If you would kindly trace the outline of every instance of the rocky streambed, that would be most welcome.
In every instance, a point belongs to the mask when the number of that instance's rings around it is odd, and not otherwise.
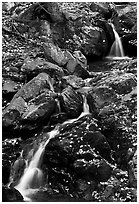
[[[136,3],[128,3],[120,7],[113,3],[77,3],[40,2],[42,3],[15,3],[11,7],[7,4],[3,4],[3,33],[2,100],[3,109],[2,122],[2,167],[3,201],[10,202],[23,201],[23,195],[14,188],[20,181],[26,167],[41,144],[46,142],[49,133],[58,125],[59,131],[48,143],[45,147],[44,153],[41,159],[40,167],[44,176],[40,187],[34,193],[29,195],[30,201],[60,201],[109,202],[132,202],[137,200],[137,185],[137,89],[136,26]],[[121,60],[111,60],[106,58],[115,39],[109,20],[113,22],[122,40],[126,55],[131,56]],[[89,107],[85,113],[85,106]]]

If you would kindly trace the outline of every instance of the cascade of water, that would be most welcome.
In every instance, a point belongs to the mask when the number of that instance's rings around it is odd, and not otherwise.
[[[114,25],[111,23],[110,24],[112,27],[114,33],[115,39],[115,40],[112,46],[108,57],[124,57],[124,55],[125,57],[124,52],[121,40],[118,34],[115,29]]]
[[[36,192],[36,190],[40,188],[43,183],[43,173],[40,167],[41,165],[43,154],[46,146],[52,138],[54,138],[59,132],[59,126],[56,126],[53,131],[46,133],[48,134],[48,138],[45,143],[41,143],[40,147],[38,149],[32,158],[29,164],[25,169],[23,175],[20,180],[17,186],[14,187],[23,195],[24,199],[29,201],[29,198],[30,194]],[[89,114],[89,107],[87,103],[87,100],[84,94],[83,96],[84,100],[83,107],[83,111],[78,118],[70,120],[65,121],[62,125],[69,123],[72,123],[80,118],[85,115]]]
[[[24,173],[20,180],[18,185],[14,187],[24,196],[25,200],[27,196],[30,191],[30,189],[39,189],[37,188],[41,187],[43,180],[43,173],[41,169],[40,170],[41,161],[42,161],[41,159],[43,155],[45,148],[45,147],[49,142],[51,139],[57,135],[59,131],[58,130],[58,126],[56,126],[55,129],[50,132],[47,133],[49,137],[45,143],[46,144],[41,144],[40,146],[32,158],[32,159],[27,167],[25,168]]]

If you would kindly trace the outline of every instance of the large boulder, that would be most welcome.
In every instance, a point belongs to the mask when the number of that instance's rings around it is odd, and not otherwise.
[[[83,99],[81,94],[75,91],[72,87],[69,86],[65,88],[62,92],[60,98],[61,107],[64,112],[66,112],[68,117],[70,118],[74,118],[78,117],[81,113],[83,109]]]
[[[102,74],[98,74],[88,81],[88,86],[92,87],[92,90],[88,91],[87,96],[87,100],[91,111],[94,116],[99,119],[99,123],[102,129],[103,134],[105,135],[111,147],[114,151],[114,157],[119,165],[121,165],[121,168],[127,168],[127,160],[126,158],[128,154],[128,149],[132,147],[136,140],[136,121],[136,107],[136,103],[137,91],[136,87],[137,85],[136,76],[131,73],[125,73],[117,71]],[[125,62],[125,69],[127,65]],[[128,119],[132,116],[132,119]],[[131,126],[134,127],[135,128],[131,128]]]
[[[33,123],[37,123],[37,122],[42,120],[42,118],[47,120],[55,110],[55,99],[56,95],[53,90],[53,86],[51,82],[51,77],[45,73],[41,73],[36,77],[34,78],[22,87],[14,96],[12,100],[8,106],[3,110],[3,126],[6,127],[13,126],[11,127],[22,129],[24,125],[30,122]]]
[[[62,185],[64,190],[66,188],[68,192],[75,193],[80,189],[76,189],[75,184],[81,179],[85,180],[85,182],[90,182],[107,181],[111,175],[111,169],[109,164],[107,160],[111,161],[111,150],[109,145],[105,137],[100,133],[97,125],[97,121],[90,114],[82,117],[78,119],[73,122],[68,121],[60,126],[59,131],[55,138],[52,138],[45,148],[44,156],[42,163],[44,169],[47,168],[48,176],[48,183],[50,182],[52,185],[59,189],[59,186]],[[105,172],[107,172],[106,176],[103,172],[103,167]],[[102,157],[105,156],[106,160]]]

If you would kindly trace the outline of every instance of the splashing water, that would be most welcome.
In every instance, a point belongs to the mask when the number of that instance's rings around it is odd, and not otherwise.
[[[58,130],[58,126],[56,126],[55,129],[50,132],[47,133],[49,137],[45,143],[46,144],[41,144],[40,146],[32,158],[32,160],[30,162],[29,166],[26,167],[24,171],[24,173],[20,180],[18,185],[14,187],[23,195],[24,199],[24,200],[29,201],[30,199],[28,197],[30,194],[36,192],[40,188],[43,183],[43,173],[41,169],[40,168],[41,163],[43,154],[45,149],[45,147],[49,142],[51,139],[57,135],[59,131]]]
[[[115,40],[111,48],[110,52],[108,56],[108,58],[112,58],[113,57],[118,59],[119,58],[124,58],[125,56],[121,40],[118,34],[115,29],[114,25],[111,23],[110,24],[112,27],[114,33],[115,39]]]

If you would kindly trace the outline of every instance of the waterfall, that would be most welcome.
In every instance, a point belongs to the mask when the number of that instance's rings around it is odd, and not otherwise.
[[[59,132],[59,127],[68,123],[72,123],[85,115],[90,114],[89,110],[89,106],[88,106],[86,97],[87,96],[83,95],[84,102],[83,103],[83,111],[78,118],[73,119],[65,121],[64,123],[59,126],[56,126],[52,131],[47,133],[48,138],[45,143],[41,143],[38,149],[34,155],[29,163],[29,165],[27,161],[26,166],[26,167],[22,176],[19,181],[19,182],[15,187],[23,196],[25,201],[31,201],[30,197],[33,194],[37,191],[39,191],[39,188],[42,187],[43,183],[43,179],[44,179],[43,175],[43,171],[41,170],[41,166],[43,154],[45,150],[46,145],[48,144],[50,140],[56,136]],[[32,154],[32,149],[31,149],[28,155]]]
[[[40,188],[43,183],[43,173],[41,169],[40,168],[41,163],[43,154],[45,149],[45,147],[49,142],[51,139],[57,135],[59,131],[58,130],[58,126],[56,126],[52,131],[47,133],[48,137],[48,138],[45,143],[46,144],[41,144],[40,146],[32,158],[32,159],[29,164],[25,169],[23,175],[20,180],[18,185],[14,187],[23,195],[24,199],[25,200],[29,200],[28,197],[31,191],[32,192],[33,192]]]
[[[111,23],[110,24],[112,27],[114,33],[115,39],[115,40],[111,48],[110,52],[108,56],[108,58],[114,58],[112,57],[116,58],[114,57],[120,58],[124,58],[125,57],[123,48],[121,40],[118,34],[115,29],[114,25]]]

